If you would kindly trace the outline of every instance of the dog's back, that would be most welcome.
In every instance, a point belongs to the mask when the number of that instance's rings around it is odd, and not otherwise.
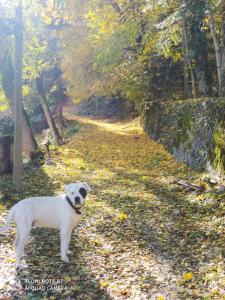
[[[15,211],[15,215],[14,219],[17,224],[21,221],[29,226],[31,225],[34,226],[50,228],[59,228],[59,218],[62,218],[62,215],[65,210],[65,205],[64,194],[59,196],[49,197],[39,197],[27,198],[21,201],[15,206],[16,210]]]

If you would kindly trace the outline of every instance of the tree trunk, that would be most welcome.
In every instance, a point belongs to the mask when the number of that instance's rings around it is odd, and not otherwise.
[[[202,96],[206,97],[208,94],[208,86],[206,82],[207,81],[206,78],[206,74],[204,70],[200,70],[199,72],[198,70],[198,77],[197,75],[198,83],[198,87],[199,95]]]
[[[225,96],[225,49],[224,45],[225,41],[225,22],[222,26],[222,35],[223,37],[221,43],[223,46],[221,48],[221,96]]]
[[[22,189],[22,174],[23,170],[22,151],[22,66],[23,44],[23,40],[22,9],[22,2],[16,9],[16,19],[17,23],[15,27],[15,93],[14,116],[14,143],[13,166],[13,182],[16,190],[19,191]]]
[[[223,47],[221,55],[221,92],[220,96],[225,96],[225,50]]]
[[[11,173],[13,170],[13,136],[11,135],[6,135],[1,137],[0,138],[0,174]]]
[[[57,104],[57,113],[58,123],[60,130],[61,133],[63,133],[63,129],[64,130],[66,126],[65,121],[63,115],[63,107],[62,103],[58,103],[60,104]]]
[[[187,99],[188,99],[190,95],[189,90],[189,66],[188,57],[188,53],[185,41],[184,29],[183,31],[183,43],[184,59],[184,98]]]
[[[196,98],[197,98],[196,84],[194,72],[192,66],[192,64],[190,56],[190,52],[188,42],[188,37],[186,25],[185,19],[183,16],[182,20],[183,24],[183,33],[184,39],[185,53],[186,59],[188,66],[191,78],[192,92],[193,97]]]
[[[26,111],[23,106],[22,124],[23,130],[23,150],[27,157],[30,159],[30,156],[31,152],[34,152],[38,150],[38,145],[33,132],[31,126],[28,115]]]
[[[13,114],[14,112],[14,88],[15,90],[14,83],[15,73],[14,69],[10,55],[7,52],[4,58],[4,59],[1,63],[1,68],[3,84],[4,93],[8,99],[10,108]],[[38,150],[38,145],[31,127],[28,116],[23,106],[22,112],[22,116],[23,138],[23,150],[27,158],[30,159],[30,153]]]
[[[62,79],[60,78],[59,77],[56,83],[57,85],[58,94],[60,98],[60,100],[56,105],[56,109],[58,122],[59,124],[60,132],[63,133],[63,130],[66,126],[65,121],[63,117],[63,103],[65,99],[65,94],[63,90],[63,88]]]
[[[193,55],[193,59],[195,64],[195,68],[196,76],[198,84],[198,96],[208,96],[209,88],[208,82],[209,82],[211,74],[209,73],[208,64],[209,49],[208,48],[208,42],[205,31],[201,29],[200,20],[204,20],[205,16],[205,13],[207,6],[206,0],[200,0],[198,1],[190,1],[193,3],[190,7],[190,12],[193,16],[190,22],[191,44]],[[199,2],[199,4],[196,3]]]
[[[43,109],[45,116],[52,134],[55,141],[57,145],[61,145],[62,141],[62,139],[55,124],[54,120],[52,116],[46,100],[46,97],[45,92],[43,87],[42,78],[40,77],[41,78],[36,78],[36,85],[37,89]]]
[[[217,70],[218,77],[219,91],[219,96],[223,96],[225,94],[222,94],[222,78],[221,61],[221,51],[220,44],[217,38],[216,33],[215,21],[214,20],[213,14],[209,8],[209,20],[210,30],[214,44],[216,58]]]

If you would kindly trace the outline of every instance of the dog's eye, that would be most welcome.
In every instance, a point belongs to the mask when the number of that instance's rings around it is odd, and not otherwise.
[[[71,193],[74,194],[74,192]]]

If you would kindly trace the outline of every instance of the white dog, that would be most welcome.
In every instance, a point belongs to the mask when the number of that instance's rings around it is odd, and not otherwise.
[[[0,228],[0,233],[5,232],[9,227],[11,221],[15,221],[17,230],[17,233],[14,245],[16,253],[16,266],[18,269],[22,269],[21,260],[26,242],[27,242],[32,226],[39,227],[60,229],[60,248],[62,261],[69,262],[67,254],[71,253],[68,248],[72,231],[77,224],[81,217],[81,209],[84,204],[88,191],[90,191],[90,187],[85,183],[72,183],[65,186],[65,194],[52,197],[36,197],[24,199],[11,208],[4,226]]]

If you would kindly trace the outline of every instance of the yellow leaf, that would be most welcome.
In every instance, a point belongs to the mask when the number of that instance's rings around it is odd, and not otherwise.
[[[126,220],[127,219],[127,215],[125,213],[121,213],[119,216],[119,220],[122,221]]]
[[[102,246],[102,242],[97,239],[94,239],[93,242],[94,245],[97,246]]]
[[[7,261],[10,263],[14,263],[16,261],[15,258],[7,258]]]
[[[161,295],[157,297],[156,300],[165,300],[165,297]]]
[[[105,280],[107,281],[101,280],[100,279],[99,285],[100,283],[100,287],[105,288],[109,285],[109,281]]]
[[[69,276],[64,276],[63,279],[65,283],[67,283],[71,282],[72,278]]]
[[[190,272],[185,273],[183,274],[183,278],[185,281],[189,281],[193,279],[193,274]]]

